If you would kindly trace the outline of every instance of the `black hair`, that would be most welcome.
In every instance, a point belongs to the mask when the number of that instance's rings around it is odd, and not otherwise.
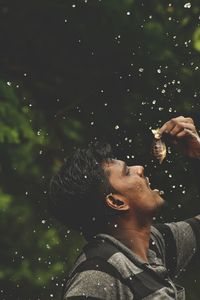
[[[50,187],[50,208],[56,218],[69,228],[81,231],[87,240],[91,236],[103,231],[109,218],[109,212],[110,208],[105,204],[105,197],[114,191],[108,180],[108,175],[105,171],[103,165],[105,163],[111,162],[113,158],[112,150],[110,145],[106,143],[103,144],[98,143],[94,144],[90,144],[87,149],[77,149],[71,156],[67,158],[64,164],[58,173],[51,178]]]

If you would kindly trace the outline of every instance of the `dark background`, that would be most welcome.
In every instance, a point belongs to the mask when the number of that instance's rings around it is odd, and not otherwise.
[[[146,167],[145,172],[150,178],[153,187],[157,187],[165,191],[165,197],[169,205],[157,220],[170,222],[188,218],[200,213],[199,180],[195,174],[191,160],[179,154],[172,148],[163,164],[159,165],[151,155],[152,135],[150,129],[158,127],[171,118],[181,115],[192,117],[200,130],[199,110],[200,106],[199,72],[200,32],[200,12],[199,1],[188,2],[184,1],[99,0],[49,1],[44,0],[12,1],[0,1],[0,183],[0,231],[1,235],[0,258],[0,299],[28,299],[60,299],[61,288],[67,273],[79,253],[84,241],[80,235],[63,227],[52,218],[47,209],[49,179],[60,167],[65,159],[75,148],[86,145],[93,140],[105,139],[112,144],[117,157],[124,159],[129,164],[142,164]],[[200,263],[194,261],[178,282],[186,286],[187,300],[198,300],[200,296]]]

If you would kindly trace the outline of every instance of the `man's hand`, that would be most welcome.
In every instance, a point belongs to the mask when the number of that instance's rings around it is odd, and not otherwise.
[[[177,149],[178,148],[185,154],[191,157],[200,159],[200,138],[197,132],[192,118],[186,118],[182,116],[178,117],[174,118],[165,123],[159,130],[160,134],[164,133],[170,135],[172,139],[172,142],[177,145]]]

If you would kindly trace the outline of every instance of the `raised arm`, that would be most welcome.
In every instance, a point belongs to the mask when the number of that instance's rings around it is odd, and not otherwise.
[[[166,264],[169,271],[172,277],[178,275],[187,265],[193,256],[196,255],[200,258],[200,214],[194,217],[183,221],[157,225],[156,228],[162,235],[165,244],[166,254]],[[190,118],[180,116],[170,120],[163,125],[160,129],[160,134],[165,134],[171,136],[171,141],[175,144],[177,149],[181,151],[184,154],[192,158],[192,163],[195,171],[200,175],[200,138],[195,127],[193,120]]]

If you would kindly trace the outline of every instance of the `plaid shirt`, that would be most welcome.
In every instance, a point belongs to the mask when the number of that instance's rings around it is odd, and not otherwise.
[[[144,300],[155,299],[159,300],[164,299],[185,299],[185,292],[184,288],[174,283],[180,272],[183,271],[194,255],[196,255],[199,248],[200,234],[200,221],[194,218],[184,221],[155,225],[151,227],[151,231],[150,246],[148,252],[148,263],[144,263],[141,259],[128,248],[112,236],[104,234],[99,234],[92,239],[84,248],[82,252],[69,275],[64,291],[63,299],[79,300],[84,299],[108,299],[112,300],[119,299],[146,299]]]

